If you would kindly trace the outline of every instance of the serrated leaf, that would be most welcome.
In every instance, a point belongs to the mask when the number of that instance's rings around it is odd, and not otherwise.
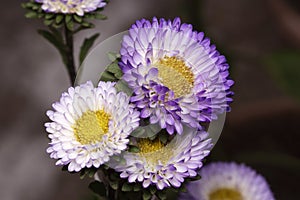
[[[30,11],[32,12],[27,12],[25,15],[26,18],[30,18],[30,19],[34,18],[38,18],[38,14],[36,12]]]
[[[90,49],[93,45],[95,41],[99,36],[101,34],[97,33],[88,38],[84,38],[86,39],[84,40],[82,45],[80,49],[79,60],[80,66],[84,60]]]
[[[103,183],[102,183],[98,181],[93,181],[95,182],[91,182],[88,187],[90,189],[95,193],[101,196],[105,196],[106,194],[106,189]]]
[[[121,189],[123,192],[128,192],[133,190],[133,186],[127,183],[124,183]]]

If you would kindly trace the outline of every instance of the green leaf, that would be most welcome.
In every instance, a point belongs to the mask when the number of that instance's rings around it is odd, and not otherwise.
[[[116,181],[110,181],[109,183],[112,189],[117,190],[119,187],[118,182]]]
[[[168,134],[164,132],[163,132],[159,134],[159,140],[164,144],[166,144],[168,139]]]
[[[110,61],[114,61],[119,58],[120,58],[120,54],[114,52],[110,52],[107,54]]]
[[[100,81],[106,81],[104,82],[111,81],[116,81],[116,79],[114,75],[106,71],[104,71],[101,76]]]
[[[125,81],[121,80],[116,83],[115,87],[119,93],[121,91],[125,93],[129,96],[131,96],[133,92],[131,88],[129,87]]]
[[[150,187],[149,190],[152,195],[154,195],[155,194],[157,190],[156,187]]]
[[[81,23],[83,21],[82,17],[81,17],[77,15],[73,15],[73,18],[76,22]]]
[[[55,20],[56,24],[59,24],[63,21],[64,17],[63,15],[59,14],[58,16],[57,14]]]
[[[129,147],[128,151],[132,153],[139,153],[140,151],[140,150],[137,146],[129,145]]]
[[[82,45],[80,49],[79,60],[80,65],[82,64],[91,47],[92,47],[95,41],[99,36],[101,34],[97,33],[91,36],[92,37],[87,38],[84,40]]]
[[[50,19],[54,18],[54,16],[56,15],[47,13],[45,16],[45,19]]]
[[[97,13],[94,15],[96,19],[104,20],[107,19],[107,16],[104,15],[100,13]]]
[[[157,197],[158,196],[160,200],[166,200],[167,199],[167,195],[165,191],[160,191],[157,193]]]
[[[72,16],[70,15],[66,15],[65,18],[65,22],[68,23],[72,20]]]
[[[101,196],[105,196],[106,194],[106,190],[105,186],[102,182],[96,181],[92,182],[91,182],[88,187],[95,193]]]
[[[50,26],[53,22],[53,19],[46,19],[45,18],[44,23],[46,26]]]
[[[38,18],[38,14],[36,12],[32,11],[31,12],[27,12],[25,15],[26,18]]]
[[[63,44],[62,40],[58,38],[58,36],[46,30],[38,30],[38,33],[42,36],[54,46],[59,52],[65,65],[66,65],[67,61],[67,57],[64,44]]]
[[[300,88],[299,90],[300,82],[300,52],[294,52],[290,52],[276,53],[267,58],[266,63],[268,66],[269,71],[270,71],[273,76],[278,82],[280,86],[284,89],[291,95],[299,99],[300,101]]]
[[[74,26],[74,22],[72,20],[66,23],[66,25],[68,30],[73,31]]]
[[[140,184],[135,184],[133,188],[133,191],[136,192],[140,191],[142,188]]]
[[[125,182],[122,187],[121,190],[124,192],[128,192],[133,190],[133,186]]]
[[[146,190],[143,191],[143,197],[142,195],[143,199],[143,200],[147,200],[151,199],[152,196],[151,193]]]

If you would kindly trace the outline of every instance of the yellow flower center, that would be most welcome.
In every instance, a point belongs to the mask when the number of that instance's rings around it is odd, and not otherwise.
[[[164,58],[159,60],[156,64],[155,66],[157,67],[158,71],[158,75],[161,79],[163,84],[167,87],[173,91],[176,98],[183,96],[190,93],[192,88],[193,88],[194,82],[194,75],[190,68],[187,66],[183,60],[177,57],[171,57],[165,56]]]
[[[221,188],[212,192],[209,196],[209,200],[243,200],[242,196],[239,191],[238,191],[234,189],[225,188]]]
[[[156,165],[159,161],[163,164],[167,162],[172,154],[172,150],[170,149],[168,145],[166,146],[158,139],[153,140],[147,139],[140,139],[138,143],[138,146],[140,150],[139,154],[140,156],[145,158],[149,164],[150,165]]]
[[[108,132],[109,126],[110,115],[108,114],[103,110],[100,110],[96,111],[88,111],[83,114],[79,119],[77,119],[75,124],[73,127],[74,133],[77,141],[81,143],[82,144],[94,144],[101,141],[102,140],[102,136]]]

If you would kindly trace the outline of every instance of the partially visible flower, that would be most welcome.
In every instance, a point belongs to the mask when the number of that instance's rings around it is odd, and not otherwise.
[[[209,122],[217,118],[218,114],[228,111],[230,109],[228,104],[233,100],[229,97],[233,94],[230,89],[234,82],[229,79],[228,65],[224,56],[220,55],[215,46],[210,44],[210,40],[204,37],[204,32],[193,31],[192,25],[188,24],[182,24],[179,18],[173,19],[175,21],[153,18],[152,22],[143,19],[133,24],[128,34],[124,36],[120,52],[121,56],[121,61],[120,65],[124,74],[123,78],[134,91],[134,95],[131,99],[141,111],[141,118],[150,118],[150,124],[159,123],[162,128],[166,128],[169,134],[176,132],[182,134],[182,122],[187,125],[194,128],[200,128],[199,122]]]
[[[180,187],[186,177],[195,177],[197,174],[197,170],[202,167],[202,160],[209,154],[212,144],[211,139],[207,139],[208,134],[203,131],[198,131],[187,127],[181,135],[177,134],[167,145],[161,143],[159,139],[152,140],[143,138],[138,140],[138,146],[140,150],[138,153],[131,153],[127,152],[123,154],[125,161],[125,163],[120,162],[114,167],[116,171],[123,172],[119,175],[123,178],[128,178],[128,182],[132,183],[135,182],[141,182],[144,188],[147,188],[151,185],[155,185],[160,190],[169,187]]]
[[[181,199],[196,200],[274,200],[274,197],[266,181],[262,176],[258,174],[252,169],[242,164],[217,162],[208,165],[202,168],[200,172],[201,179],[195,182],[191,182],[188,186],[188,193],[189,197],[184,195]]]
[[[68,165],[68,171],[79,171],[85,167],[89,168],[93,166],[97,168],[109,160],[112,155],[120,154],[122,150],[125,150],[129,141],[128,136],[139,124],[139,113],[132,108],[129,103],[129,98],[124,92],[117,93],[113,83],[109,82],[100,82],[96,89],[90,81],[74,88],[70,87],[67,92],[63,93],[59,101],[52,105],[53,109],[46,112],[51,121],[45,124],[46,130],[49,134],[49,138],[51,139],[50,146],[47,150],[51,158],[58,159],[56,165]]]
[[[105,7],[106,3],[104,0],[35,0],[36,2],[41,3],[42,3],[42,8],[45,12],[56,13],[71,14],[75,14],[75,13],[80,16],[83,16],[85,12],[86,13],[94,11],[99,8]]]

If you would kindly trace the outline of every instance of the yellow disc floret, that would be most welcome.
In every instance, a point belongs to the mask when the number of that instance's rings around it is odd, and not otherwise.
[[[81,143],[82,144],[94,144],[101,141],[102,140],[102,136],[108,132],[109,126],[110,115],[103,110],[100,110],[96,111],[86,111],[80,118],[76,120],[76,122],[73,127],[74,133],[77,141]]]
[[[175,95],[175,97],[180,97],[190,93],[192,88],[193,88],[194,82],[194,75],[190,68],[187,66],[183,60],[177,57],[171,57],[165,56],[164,58],[159,60],[155,65],[157,67],[158,71],[158,75],[164,85],[173,91]]]
[[[241,196],[240,192],[234,189],[225,188],[221,188],[212,192],[209,196],[209,200],[243,200],[242,196]]]
[[[166,163],[170,158],[172,154],[172,150],[168,147],[170,146],[168,145],[165,146],[159,139],[152,140],[148,139],[140,139],[138,142],[138,146],[140,150],[139,155],[140,153],[140,156],[145,158],[150,166],[156,166],[157,163]]]

